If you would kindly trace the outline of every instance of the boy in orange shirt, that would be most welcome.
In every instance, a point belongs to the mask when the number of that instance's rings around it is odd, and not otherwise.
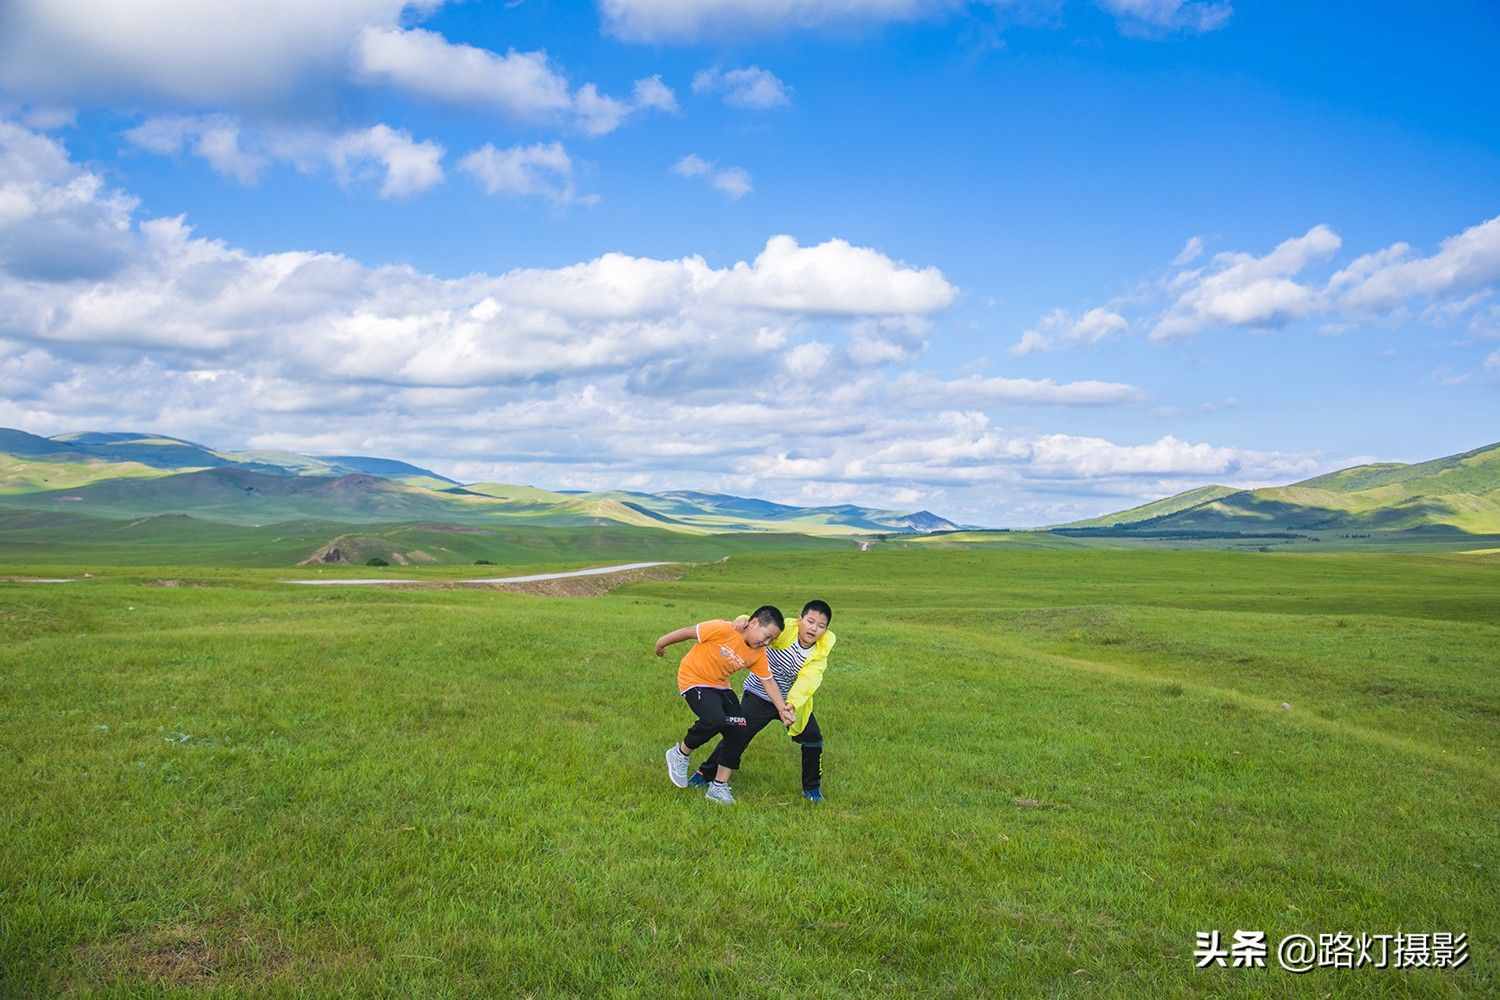
[[[758,608],[744,623],[717,620],[675,630],[660,637],[655,644],[655,655],[662,656],[669,645],[692,639],[696,644],[681,658],[678,674],[679,691],[698,719],[681,742],[667,749],[665,757],[670,780],[678,787],[688,787],[691,751],[723,733],[715,779],[707,786],[706,798],[724,805],[735,803],[728,781],[739,764],[745,741],[736,737],[747,726],[737,697],[729,683],[731,675],[746,668],[766,682],[773,680],[765,658],[764,648],[783,631],[785,623],[781,611],[769,605]],[[790,725],[797,719],[773,682],[765,685],[783,723]]]

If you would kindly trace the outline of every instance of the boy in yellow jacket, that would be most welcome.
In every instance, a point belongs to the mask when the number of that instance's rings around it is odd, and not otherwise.
[[[709,784],[715,777],[718,762],[726,741],[733,740],[736,760],[756,734],[778,715],[775,696],[779,695],[796,714],[796,720],[787,727],[788,734],[801,746],[803,797],[815,803],[822,803],[821,780],[822,735],[813,713],[812,698],[821,683],[836,636],[829,629],[832,613],[827,602],[815,599],[807,602],[798,618],[766,647],[766,659],[776,691],[774,696],[759,676],[747,675],[743,691],[742,710],[747,725],[737,732],[728,733],[688,783],[697,786]]]

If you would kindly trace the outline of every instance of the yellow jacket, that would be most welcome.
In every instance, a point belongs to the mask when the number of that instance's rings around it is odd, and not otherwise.
[[[787,729],[790,736],[799,735],[806,726],[813,710],[812,703],[814,694],[821,684],[827,667],[829,655],[836,642],[836,635],[830,631],[825,631],[810,651],[788,693],[786,701],[796,712],[796,721]],[[783,630],[780,636],[771,642],[771,646],[780,649],[789,648],[798,638],[798,630],[794,624]]]

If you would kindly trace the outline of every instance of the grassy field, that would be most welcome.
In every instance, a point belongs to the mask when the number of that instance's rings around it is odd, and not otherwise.
[[[585,600],[459,589],[332,590],[279,585],[285,571],[9,563],[0,576],[94,576],[63,585],[0,585],[0,994],[98,996],[916,996],[1496,996],[1500,932],[1500,559],[1481,556],[878,546],[861,554],[850,547],[737,553],[729,560]],[[747,753],[731,810],[667,784],[660,754],[691,718],[674,693],[675,662],[649,655],[658,633],[772,600],[789,609],[814,595],[832,602],[840,641],[817,705],[828,743],[824,806],[801,801],[793,746],[771,729]],[[1195,931],[1291,933],[1468,933],[1472,959],[1458,970],[1279,970],[1194,969]],[[577,565],[595,553],[530,549],[514,563]],[[402,575],[452,577],[442,566]]]

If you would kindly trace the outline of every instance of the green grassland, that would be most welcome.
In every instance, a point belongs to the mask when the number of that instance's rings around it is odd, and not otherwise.
[[[1096,997],[1495,996],[1499,937],[1500,559],[1484,556],[1114,550],[1056,544],[748,547],[685,574],[582,600],[463,589],[328,589],[282,586],[283,570],[6,562],[0,576],[73,576],[76,583],[0,587],[0,996],[144,996]],[[660,753],[690,720],[673,689],[674,661],[649,655],[658,633],[772,600],[790,608],[814,594],[833,603],[839,643],[817,706],[827,740],[824,806],[801,801],[793,746],[771,729],[747,753],[731,810],[667,784]],[[1196,930],[1292,932],[1468,932],[1472,959],[1458,970],[1379,971],[1194,969]],[[517,546],[504,570],[583,562],[601,554],[582,534]],[[448,579],[456,565],[400,569],[405,577]]]
[[[371,558],[385,558],[396,575],[402,562],[453,575],[493,575],[473,564],[483,560],[497,564],[569,568],[630,561],[711,561],[732,554],[786,549],[841,550],[854,548],[849,540],[791,535],[701,535],[609,524],[563,528],[526,525],[480,526],[446,523],[353,524],[302,519],[256,527],[203,520],[185,515],[154,515],[126,521],[55,512],[0,511],[0,564],[40,567],[67,567],[158,566],[278,568],[281,576],[319,574],[372,575],[365,563]],[[353,558],[350,565],[292,569],[332,543],[341,543]]]

